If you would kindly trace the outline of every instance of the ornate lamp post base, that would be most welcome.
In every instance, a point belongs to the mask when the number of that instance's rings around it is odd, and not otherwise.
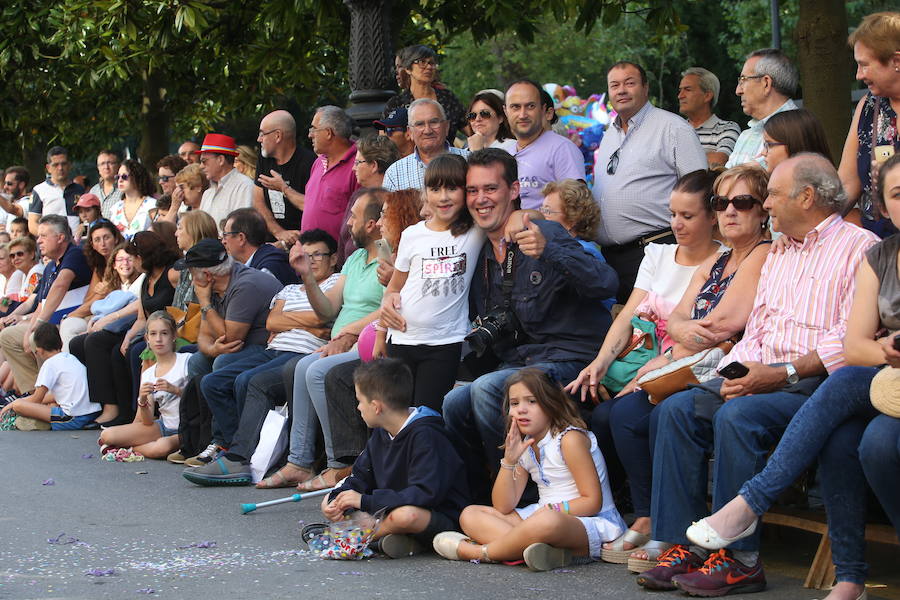
[[[392,73],[393,57],[390,27],[390,13],[392,0],[343,0],[351,14],[349,70],[351,90],[347,112],[361,129],[371,128],[373,121],[381,118],[386,101],[397,93],[392,89],[395,81]]]

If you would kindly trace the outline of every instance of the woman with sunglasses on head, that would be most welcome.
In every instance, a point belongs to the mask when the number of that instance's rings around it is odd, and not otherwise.
[[[400,83],[401,93],[388,100],[382,116],[386,117],[395,108],[408,107],[412,102],[421,98],[436,100],[444,108],[449,124],[447,140],[452,144],[458,131],[466,125],[464,108],[455,95],[439,82],[437,55],[432,49],[422,45],[413,45],[401,49],[396,56],[397,79]]]
[[[504,112],[502,95],[493,91],[481,91],[475,95],[469,107],[466,119],[473,133],[467,140],[469,150],[474,151],[489,147],[496,147],[501,148],[503,142],[513,138]]]
[[[791,157],[802,152],[812,152],[820,154],[832,161],[824,129],[819,119],[812,113],[804,108],[777,113],[769,118],[764,127],[762,149],[759,155],[765,158],[768,173],[771,174],[778,164]]]
[[[768,216],[762,205],[766,194],[767,174],[756,165],[741,165],[723,173],[715,179],[708,205],[715,215],[720,233],[729,248],[720,254],[711,255],[696,269],[677,304],[668,315],[666,337],[675,343],[661,344],[666,353],[651,360],[638,370],[634,380],[621,391],[617,397],[595,409],[592,427],[596,433],[610,435],[627,474],[636,518],[630,529],[617,540],[605,545],[602,558],[609,562],[628,563],[631,570],[642,570],[647,561],[654,561],[668,547],[650,540],[650,483],[652,471],[649,437],[650,415],[654,407],[645,391],[635,391],[635,381],[644,374],[676,360],[714,346],[743,330],[752,307],[761,268],[769,249],[765,239]]]
[[[105,297],[112,290],[106,289],[103,282],[114,248],[123,242],[124,238],[117,228],[109,221],[105,219],[100,219],[91,228],[88,233],[88,243],[84,244],[83,252],[87,262],[92,271],[92,277],[82,305],[64,317],[60,325],[60,333],[64,346],[64,350],[68,352],[68,344],[71,339],[87,330],[87,319],[91,314],[91,306],[95,301]]]
[[[123,236],[130,239],[135,233],[146,229],[150,221],[149,213],[156,206],[156,200],[152,195],[155,189],[149,173],[143,165],[135,160],[130,159],[123,162],[116,177],[118,189],[122,192],[122,198],[113,205],[110,211],[110,221],[116,226]]]

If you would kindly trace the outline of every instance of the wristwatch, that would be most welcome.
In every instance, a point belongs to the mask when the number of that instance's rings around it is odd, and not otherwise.
[[[205,318],[205,317],[208,312],[214,308],[212,304],[208,304],[200,308],[201,318]]]
[[[794,367],[792,363],[786,363],[785,367],[787,371],[787,383],[790,385],[796,384],[800,378],[795,367]]]

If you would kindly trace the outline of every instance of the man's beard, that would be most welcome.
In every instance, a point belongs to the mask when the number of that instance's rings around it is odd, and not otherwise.
[[[269,156],[268,152],[263,148],[261,146],[260,151],[260,153],[263,158],[268,158]]]
[[[367,244],[368,240],[364,236],[364,232],[351,231],[351,238],[354,244],[358,248],[365,248]]]

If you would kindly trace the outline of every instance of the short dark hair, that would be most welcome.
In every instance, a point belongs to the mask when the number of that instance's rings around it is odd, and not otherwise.
[[[4,173],[4,177],[10,174],[14,174],[17,181],[24,182],[27,187],[30,182],[30,175],[27,169],[23,166],[17,166],[11,166],[6,169]]]
[[[28,226],[28,222],[27,218],[23,217],[15,217],[10,223],[10,225],[23,225]]]
[[[518,171],[516,159],[506,151],[498,148],[485,148],[469,154],[468,163],[469,167],[476,166],[490,166],[494,164],[499,164],[503,166],[503,178],[506,183],[511,186],[514,182],[518,180]]]
[[[60,351],[63,345],[61,337],[57,327],[55,324],[45,322],[38,325],[33,331],[33,336],[34,346],[46,351]]]
[[[120,154],[116,151],[109,149],[102,149],[97,153],[98,157],[102,155],[111,155],[116,157],[117,161],[121,161],[121,159]]]
[[[299,243],[302,244],[324,243],[332,254],[333,253],[337,252],[338,244],[334,237],[326,231],[322,229],[317,228],[302,232],[299,238]]]
[[[821,121],[811,112],[805,109],[795,109],[773,114],[764,125],[764,132],[777,142],[785,144],[789,158],[803,152],[811,152],[823,155],[831,161],[832,157],[827,141],[827,137]]]
[[[187,166],[187,162],[177,155],[167,155],[158,161],[156,165],[157,170],[161,168],[168,168],[173,174],[177,174],[180,170]]]
[[[225,222],[231,220],[231,232],[238,233],[243,233],[251,245],[258,247],[262,246],[266,241],[268,235],[268,231],[264,220],[255,209],[247,207],[234,210],[226,216]]]
[[[541,88],[541,95],[542,105],[544,106],[544,110],[554,109],[552,118],[549,121],[551,125],[555,125],[559,121],[559,117],[556,113],[554,103],[552,98],[550,94],[545,89]]]
[[[639,72],[641,80],[641,85],[646,85],[648,80],[645,69],[640,65],[636,63],[629,61],[618,61],[610,67],[607,71],[607,75],[614,69],[620,68],[624,68],[630,66],[634,68]]]
[[[406,363],[398,359],[384,358],[374,361],[361,363],[354,372],[353,381],[358,390],[371,400],[380,400],[394,411],[401,411],[410,407],[413,396],[413,376]]]
[[[152,230],[138,231],[132,238],[126,247],[126,251],[129,255],[141,257],[143,271],[149,273],[156,268],[165,267],[170,267],[180,255],[163,238],[160,234]]]
[[[163,210],[167,211],[171,208],[172,198],[170,194],[163,194],[156,200],[156,210]]]
[[[544,107],[545,110],[549,106],[553,106],[552,99],[548,106],[547,99],[540,93],[544,90],[540,84],[529,78],[522,78],[511,82],[507,88],[507,93],[514,85],[521,84],[525,84],[533,86],[537,91],[540,98],[540,102]]]
[[[380,218],[383,205],[389,193],[388,191],[382,188],[361,188],[351,199],[351,203],[363,195],[369,198],[364,211],[363,216],[366,221],[372,220],[376,221]]]
[[[58,145],[50,148],[47,153],[47,163],[49,164],[54,156],[64,155],[68,158],[68,150],[64,147]]]

